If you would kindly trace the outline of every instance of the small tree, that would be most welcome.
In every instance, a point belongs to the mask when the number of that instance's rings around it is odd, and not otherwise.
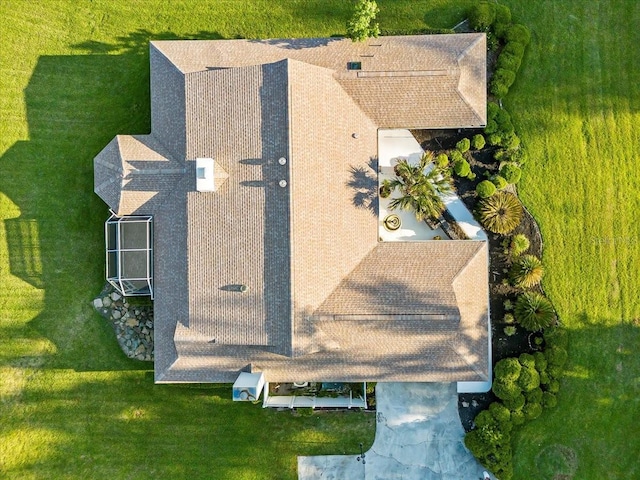
[[[379,11],[379,9],[375,0],[358,0],[355,6],[353,15],[347,23],[347,36],[355,42],[365,41],[368,37],[378,37],[380,30],[378,23],[373,23]]]
[[[402,197],[392,199],[388,207],[392,210],[399,208],[406,210],[413,210],[417,220],[421,221],[428,217],[437,218],[444,209],[444,203],[440,194],[446,194],[453,191],[451,175],[448,168],[440,168],[433,163],[433,154],[425,153],[417,165],[412,165],[405,159],[399,160],[393,170],[397,177],[388,183],[392,191],[397,188]]]

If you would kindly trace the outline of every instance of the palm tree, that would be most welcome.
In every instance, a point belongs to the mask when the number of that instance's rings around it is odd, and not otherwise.
[[[386,183],[392,191],[397,188],[402,195],[398,198],[394,198],[389,205],[390,211],[399,208],[406,210],[414,210],[417,221],[421,221],[428,217],[437,218],[441,215],[445,208],[441,195],[453,191],[451,176],[449,169],[438,167],[433,161],[433,155],[426,151],[417,165],[412,165],[405,159],[399,159],[394,169],[396,178]]]
[[[523,212],[522,206],[516,196],[507,192],[500,191],[492,196],[480,201],[478,205],[478,210],[480,221],[486,229],[494,233],[503,234],[511,233],[520,223],[522,218]]]
[[[515,316],[517,321],[526,329],[530,331],[539,331],[552,325],[555,320],[555,312],[551,303],[547,298],[540,294],[535,292],[526,292],[518,297],[515,308]]]
[[[543,275],[543,266],[541,261],[538,257],[528,254],[517,258],[514,262],[509,273],[514,286],[520,288],[530,288],[540,283]]]

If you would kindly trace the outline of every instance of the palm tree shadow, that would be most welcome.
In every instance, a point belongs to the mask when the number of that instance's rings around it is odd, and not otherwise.
[[[378,215],[379,202],[378,199],[378,184],[377,171],[378,161],[376,157],[371,157],[368,163],[368,168],[360,166],[350,166],[350,176],[346,186],[354,190],[352,202],[354,206],[368,210],[374,215]]]

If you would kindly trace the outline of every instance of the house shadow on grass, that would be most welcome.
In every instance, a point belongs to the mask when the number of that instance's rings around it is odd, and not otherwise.
[[[44,362],[44,368],[67,368],[81,371],[90,370],[150,369],[152,364],[128,360],[120,350],[110,325],[92,310],[91,300],[104,286],[104,222],[108,215],[107,207],[93,192],[93,158],[115,135],[125,133],[145,133],[150,131],[150,107],[148,39],[153,38],[179,38],[170,32],[154,33],[140,29],[110,44],[90,41],[74,46],[79,50],[89,51],[93,55],[40,56],[24,93],[28,126],[28,140],[16,142],[0,158],[0,190],[16,208],[12,213],[1,218],[6,235],[10,273],[43,292],[42,311],[28,324],[32,330],[21,334],[32,339],[35,334],[47,338],[54,346]],[[222,38],[216,32],[198,32],[189,38]],[[22,357],[8,360],[20,365],[31,353],[20,349]],[[1,331],[15,337],[15,331],[3,326]]]

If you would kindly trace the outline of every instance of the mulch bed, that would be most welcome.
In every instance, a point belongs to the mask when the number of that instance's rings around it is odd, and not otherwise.
[[[514,335],[508,337],[504,332],[505,324],[503,320],[505,314],[504,301],[508,299],[515,303],[517,292],[513,287],[503,284],[508,268],[502,243],[505,237],[487,232],[489,240],[490,268],[489,276],[492,335],[492,358],[493,364],[504,358],[535,351],[535,346],[530,333],[518,327]],[[494,159],[495,147],[487,146],[479,151],[470,151],[467,157],[472,170],[476,175],[476,179],[472,180],[453,176],[457,194],[472,212],[476,208],[477,200],[475,193],[476,184],[485,179],[485,172],[492,174],[498,173],[499,163]],[[440,151],[454,149],[457,142],[463,138],[470,138],[483,130],[443,131],[418,130],[412,132],[424,150],[430,150],[436,154]],[[476,415],[496,399],[492,392],[481,394],[459,394],[459,412],[462,424],[467,432],[471,429]],[[533,217],[525,209],[521,224],[512,233],[524,233],[530,241],[528,253],[541,257],[543,244],[539,228]],[[512,185],[506,189],[517,195],[516,189]]]

